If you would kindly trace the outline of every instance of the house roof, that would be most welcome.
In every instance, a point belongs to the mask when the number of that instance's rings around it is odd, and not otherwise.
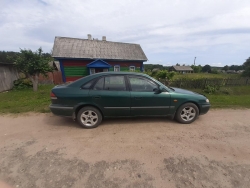
[[[193,69],[189,66],[173,66],[173,68],[177,71],[193,71]]]
[[[52,57],[57,58],[73,58],[96,59],[105,59],[124,60],[128,60],[147,61],[147,58],[139,44],[135,44],[116,42],[97,40],[82,39],[65,37],[55,37],[53,49]]]

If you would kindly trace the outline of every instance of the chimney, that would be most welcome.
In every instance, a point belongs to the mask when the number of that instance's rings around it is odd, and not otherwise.
[[[88,40],[92,40],[91,34],[86,35],[88,36]]]
[[[103,36],[102,39],[102,41],[106,41],[106,36]]]

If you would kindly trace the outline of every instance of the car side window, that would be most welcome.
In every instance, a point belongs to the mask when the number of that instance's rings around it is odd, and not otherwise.
[[[126,85],[124,76],[105,76],[107,77],[103,77],[99,79],[96,83],[93,88],[93,90],[102,90],[119,91],[126,91]]]
[[[124,76],[107,76],[106,78],[105,76],[104,89],[104,90],[117,91],[126,91],[126,85]]]
[[[153,90],[159,86],[152,81],[146,78],[138,77],[130,77],[128,78],[130,83],[131,89],[132,91],[143,92],[154,92]]]
[[[93,88],[93,90],[103,90],[104,82],[104,77],[103,77],[99,79],[96,83]]]
[[[90,88],[96,80],[94,79],[84,84],[81,88],[82,89],[90,89]]]

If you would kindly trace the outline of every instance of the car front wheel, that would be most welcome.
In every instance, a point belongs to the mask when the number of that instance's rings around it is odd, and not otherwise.
[[[102,121],[102,116],[99,110],[93,107],[84,107],[78,112],[77,116],[77,120],[80,125],[84,128],[90,129],[92,128],[96,128]]]
[[[193,122],[194,121],[195,121],[199,114],[199,110],[197,106],[195,104],[191,103],[187,103],[180,106],[180,107],[177,111],[175,116],[177,121],[184,124],[188,124]]]

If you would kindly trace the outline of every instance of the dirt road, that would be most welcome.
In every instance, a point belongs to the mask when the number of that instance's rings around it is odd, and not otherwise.
[[[83,129],[75,122],[68,118],[58,117],[48,114],[8,115],[0,116],[0,178],[14,187],[24,188],[35,187],[57,188],[69,187],[144,187],[250,187],[250,110],[212,110],[206,115],[200,116],[198,120],[190,125],[183,125],[166,118],[107,119],[98,128],[89,130]]]

